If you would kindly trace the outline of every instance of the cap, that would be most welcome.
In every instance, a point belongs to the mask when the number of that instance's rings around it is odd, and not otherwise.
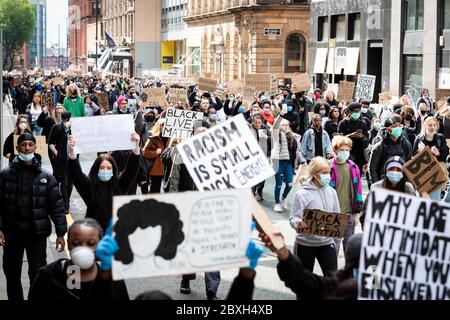
[[[36,140],[33,134],[27,132],[21,135],[20,135],[17,141],[17,145],[24,141],[31,141],[35,143],[36,143]]]
[[[345,259],[346,263],[349,263],[350,261],[359,260],[361,252],[361,249],[363,237],[363,233],[359,233],[352,236],[348,241],[346,246],[345,255]]]
[[[71,119],[71,112],[66,111],[62,113],[62,119],[63,123],[65,121],[67,121]]]
[[[403,166],[405,165],[405,161],[400,157],[398,156],[394,156],[396,157],[392,157],[386,162],[385,167],[385,172],[392,168],[397,168],[402,170],[403,172]]]
[[[354,111],[360,110],[362,109],[362,105],[358,103],[350,103],[348,106],[348,110],[351,112],[356,112]]]
[[[401,123],[402,118],[397,115],[395,117],[391,116],[387,118],[386,119],[384,123],[384,127],[387,128],[391,127],[393,124],[397,123]]]

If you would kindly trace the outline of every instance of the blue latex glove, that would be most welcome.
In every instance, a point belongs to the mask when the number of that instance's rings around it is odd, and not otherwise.
[[[250,261],[250,264],[249,269],[254,270],[257,266],[259,258],[260,258],[264,251],[264,249],[261,245],[257,244],[252,240],[250,240],[250,242],[246,251],[246,255]],[[256,228],[256,224],[254,221],[252,224],[252,231]]]
[[[97,259],[101,262],[100,270],[104,271],[108,271],[112,269],[112,259],[113,255],[117,252],[119,248],[117,242],[112,236],[112,220],[106,232],[106,234],[99,243],[96,248],[96,255]]]

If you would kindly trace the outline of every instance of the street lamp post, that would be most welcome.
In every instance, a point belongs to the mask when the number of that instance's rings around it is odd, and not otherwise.
[[[98,59],[98,31],[99,13],[99,0],[96,0],[96,38],[95,36],[96,44],[96,58],[95,69],[97,69]]]
[[[2,58],[1,64],[1,68],[2,81],[0,81],[0,90],[1,94],[0,103],[0,145],[1,154],[3,154],[3,124],[4,120],[3,113],[3,66],[3,60]],[[3,57],[3,29],[0,29],[0,57]],[[0,167],[3,168],[3,159],[1,159],[0,162]]]

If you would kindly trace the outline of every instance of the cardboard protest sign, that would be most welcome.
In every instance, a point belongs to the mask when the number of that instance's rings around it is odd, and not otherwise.
[[[187,97],[187,90],[185,89],[178,89],[172,88],[170,89],[169,90],[169,95],[168,97],[169,103],[178,103],[178,102],[182,103],[186,103]]]
[[[450,240],[450,215],[450,205],[443,202],[437,202],[390,191],[383,189],[375,189],[368,196],[365,222],[360,261],[358,281],[358,296],[360,300],[450,300],[450,278],[448,274],[450,267],[450,253],[446,248]]]
[[[100,152],[130,150],[134,148],[134,145],[131,140],[131,135],[135,130],[134,120],[132,114],[128,114],[124,115],[114,115],[76,118],[72,118],[71,123],[72,136],[77,140],[76,153],[80,154]]]
[[[243,81],[239,79],[228,82],[228,83],[225,84],[225,92],[229,94],[235,94],[242,93],[244,86]]]
[[[217,81],[220,81],[221,77],[221,75],[217,73],[205,72],[203,72],[203,76],[206,78],[213,79]]]
[[[42,96],[41,103],[43,107],[48,107],[53,108],[55,105],[55,99],[54,92],[45,92],[41,94],[43,95]]]
[[[355,99],[358,100],[362,98],[371,101],[373,100],[373,97],[375,88],[376,76],[360,74],[358,78],[358,80],[355,95]]]
[[[339,91],[337,100],[340,101],[350,102],[353,98],[355,87],[355,82],[344,81],[340,81],[339,84]]]
[[[48,146],[46,142],[46,137],[44,136],[35,136],[37,149],[36,148],[36,153],[42,156],[48,156]],[[19,137],[19,135],[14,135],[13,141],[14,141],[14,152],[16,156],[18,153],[17,148],[16,150],[15,146],[17,146],[17,142]]]
[[[446,184],[448,178],[437,159],[428,146],[423,151],[414,156],[410,161],[405,164],[404,169],[405,174],[418,192],[421,194],[426,191],[429,194]]]
[[[251,132],[248,124],[242,114],[232,118],[232,119],[212,128],[205,132],[192,138],[177,146],[178,151],[182,157],[183,161],[187,168],[199,191],[206,190],[243,189],[252,187],[261,182],[274,175],[275,173],[268,161],[265,154]]]
[[[306,234],[321,236],[326,237],[343,237],[350,216],[346,214],[324,212],[319,210],[313,210],[307,209],[304,210],[303,221],[307,227],[300,228],[300,232]]]
[[[217,80],[208,78],[200,77],[199,80],[198,86],[199,90],[204,91],[206,91],[210,93],[214,93],[216,91],[217,87]]]
[[[251,234],[251,200],[252,194],[250,190],[228,190],[217,192],[190,192],[143,196],[125,196],[113,198],[113,225],[114,236],[120,248],[113,258],[112,272],[114,280],[131,279],[177,275],[244,267],[250,265],[245,253],[249,243]]]
[[[109,101],[108,94],[104,93],[96,93],[96,96],[98,100],[99,106],[101,109],[105,110],[109,110]]]
[[[54,86],[58,86],[61,85],[62,81],[62,78],[60,77],[55,78],[53,80],[53,84]]]
[[[203,113],[201,112],[189,111],[176,109],[172,108],[168,108],[166,113],[165,124],[162,132],[163,137],[172,138],[186,139],[191,137],[196,121],[203,121]]]
[[[450,89],[436,89],[436,98],[435,96],[436,101],[437,101],[443,98],[447,98],[450,97]]]
[[[383,92],[379,94],[379,101],[384,102],[390,102],[392,99],[393,98],[391,92],[389,91],[385,91],[387,92]]]
[[[311,81],[308,73],[295,73],[292,77],[291,79],[292,83],[292,87],[295,88],[294,92],[306,91],[310,89],[311,87]]]
[[[255,197],[252,197],[252,209],[251,207],[253,217],[256,222],[258,231],[263,232],[268,236],[272,243],[275,249],[280,250],[285,246],[284,241],[282,236],[275,236],[274,233],[278,231],[275,228],[272,222],[267,215],[264,209],[258,202]]]
[[[252,87],[245,86],[242,93],[243,95],[243,103],[249,106],[252,104],[253,104],[255,97],[256,89]]]
[[[157,105],[164,106],[167,104],[166,97],[166,93],[165,88],[144,88],[143,91],[147,98],[145,102],[144,100],[143,102],[154,103]]]
[[[272,79],[274,78],[269,74],[247,74],[245,77],[245,84],[246,86],[255,88],[256,91],[264,91],[264,92],[272,90],[273,86]]]

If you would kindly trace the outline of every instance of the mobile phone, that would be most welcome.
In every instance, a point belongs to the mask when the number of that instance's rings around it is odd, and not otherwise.
[[[284,103],[283,105],[282,103],[282,108],[283,112],[287,113],[288,111],[288,105]]]

